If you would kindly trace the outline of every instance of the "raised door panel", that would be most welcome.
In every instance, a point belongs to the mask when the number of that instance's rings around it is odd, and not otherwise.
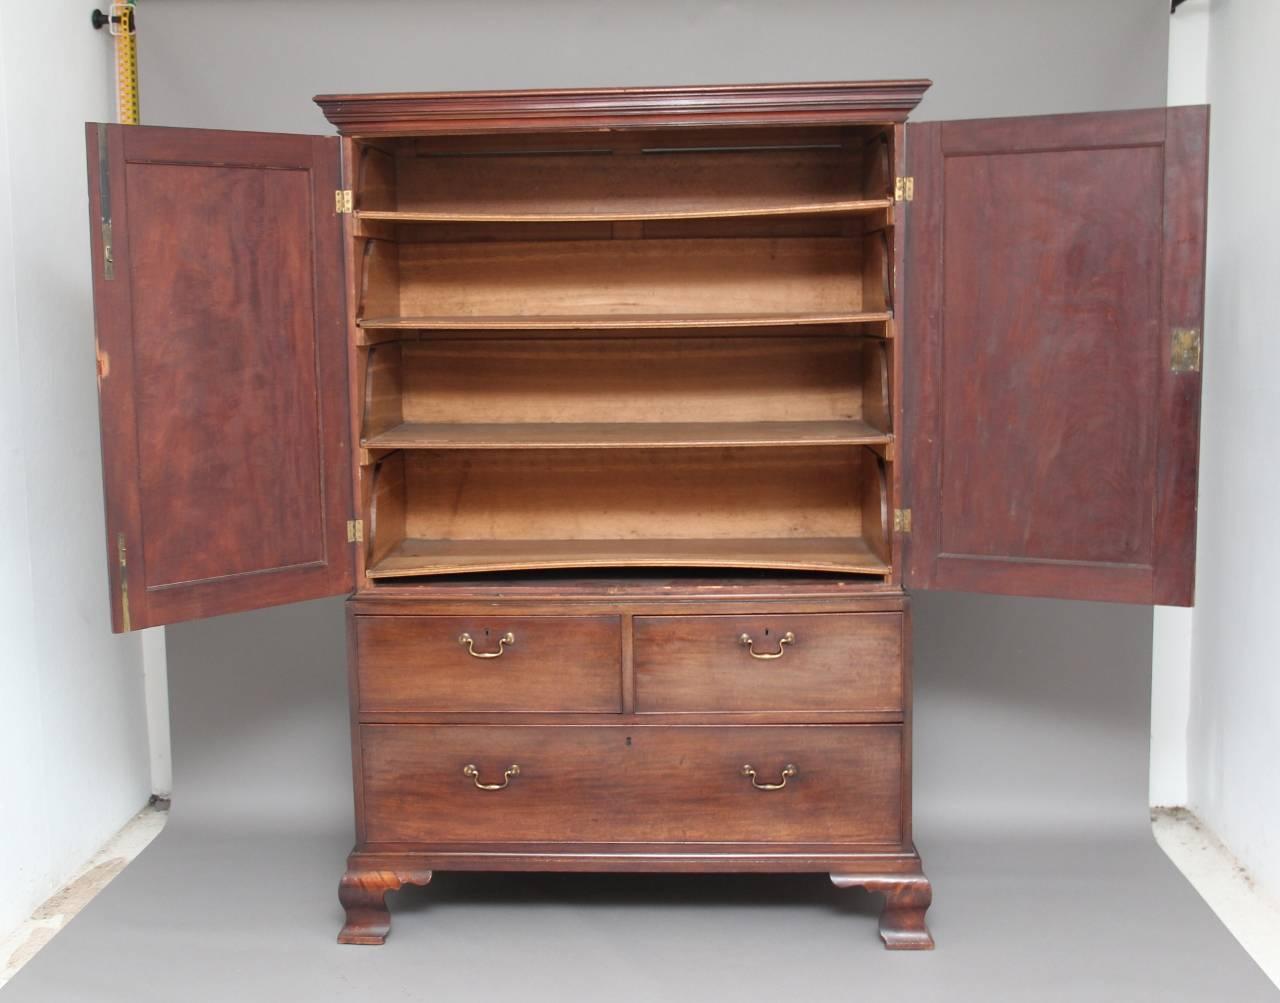
[[[331,194],[339,186],[337,141],[332,138],[91,124],[87,127],[95,309],[113,625],[118,631],[341,593],[351,587],[353,549],[346,540],[351,497],[340,221]]]
[[[923,124],[909,127],[909,150],[916,197],[909,211],[908,388],[909,495],[913,518],[907,581],[914,587],[1163,604],[1190,604],[1193,592],[1208,109],[1177,109]],[[1193,360],[1180,350],[1193,343]]]

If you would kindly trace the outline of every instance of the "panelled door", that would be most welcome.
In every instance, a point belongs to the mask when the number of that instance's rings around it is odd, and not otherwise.
[[[1126,112],[914,124],[908,126],[908,155],[915,196],[908,210],[906,354],[909,534],[906,582],[913,587],[1189,606],[1193,598],[1198,451],[1208,108],[1190,107]]]
[[[351,588],[353,556],[346,525],[352,513],[341,219],[335,211],[334,191],[340,187],[336,138],[89,124],[87,129],[95,309],[109,566],[114,630],[119,631],[341,593]]]

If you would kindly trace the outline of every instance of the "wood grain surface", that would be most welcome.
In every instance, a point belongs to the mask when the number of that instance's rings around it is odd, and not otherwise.
[[[1145,111],[931,124],[909,127],[916,196],[911,211],[910,363],[912,444],[911,508],[917,520],[911,539],[911,586],[1139,602],[1189,602],[1194,553],[1194,506],[1199,374],[1171,372],[1168,350],[1173,326],[1200,324],[1206,118],[1201,111]]]
[[[479,612],[471,616],[361,616],[355,620],[359,705],[361,713],[410,711],[564,713],[575,712],[616,713],[621,710],[621,631],[619,617],[525,617]],[[495,658],[477,658],[458,640],[465,634],[472,638],[473,648],[481,654],[500,653]],[[515,639],[510,645],[499,641],[508,634]]]
[[[903,617],[893,614],[778,614],[733,616],[641,616],[634,619],[635,648],[636,712],[699,712],[766,711],[770,712],[864,710],[901,712],[903,705]],[[750,650],[766,654],[781,653],[777,659],[752,658]],[[752,638],[752,649],[740,643],[743,634]],[[780,639],[789,634],[794,640],[784,644]]]
[[[900,840],[900,728],[888,725],[743,727],[549,726],[474,726],[362,725],[360,730],[364,768],[365,816],[369,843],[440,843],[492,839],[510,842],[658,841],[681,842],[757,840],[895,845]],[[781,790],[758,790],[740,770],[747,763],[758,769],[760,783],[778,783],[788,763],[798,771]],[[499,783],[513,764],[520,768],[503,790],[480,790],[462,769],[475,764],[481,783]]]
[[[124,630],[120,575],[125,577],[132,628],[341,593],[352,586],[351,551],[345,536],[351,506],[340,226],[330,195],[337,182],[337,141],[312,137],[141,127],[105,126],[107,171],[100,171],[98,129],[88,127],[95,290],[109,559],[113,581],[113,627]],[[104,206],[110,209],[115,275],[106,279],[102,263]]]

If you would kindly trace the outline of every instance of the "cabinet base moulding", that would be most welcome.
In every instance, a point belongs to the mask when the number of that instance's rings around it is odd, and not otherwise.
[[[504,848],[490,845],[389,852],[354,850],[339,886],[339,899],[347,916],[337,941],[344,944],[377,945],[384,943],[392,925],[385,895],[408,884],[428,885],[435,870],[480,871],[672,873],[827,873],[837,889],[860,887],[885,896],[879,922],[880,936],[888,950],[930,950],[935,946],[924,919],[932,900],[931,886],[916,852],[845,852],[818,846],[809,851],[768,847],[750,848],[708,844],[695,850],[680,851],[661,844],[610,844],[561,846],[509,844]]]

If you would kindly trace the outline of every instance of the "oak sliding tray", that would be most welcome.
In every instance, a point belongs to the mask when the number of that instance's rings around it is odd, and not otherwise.
[[[731,330],[711,337],[691,333],[679,338],[618,337],[603,340],[556,337],[474,340],[443,335],[423,341],[378,343],[366,352],[362,445],[369,450],[416,449],[571,448],[871,445],[887,458],[893,441],[890,354],[884,339],[846,334],[793,334],[782,338],[751,336]]]
[[[652,566],[788,568],[856,572],[885,576],[890,572],[884,461],[867,447],[806,446],[785,448],[396,450],[374,464],[371,483],[369,575],[373,578],[466,571],[539,568]]]

